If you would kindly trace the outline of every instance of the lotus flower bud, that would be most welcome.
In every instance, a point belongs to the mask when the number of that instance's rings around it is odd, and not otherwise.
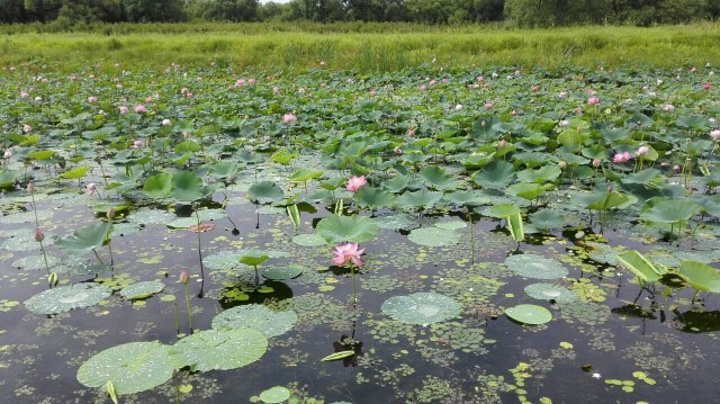
[[[112,219],[115,217],[116,213],[115,209],[113,207],[109,207],[106,213],[106,215],[108,219]]]
[[[601,163],[600,159],[596,158],[592,160],[592,166],[596,168],[600,166],[601,164]]]
[[[34,192],[34,185],[33,181],[29,181],[27,187],[27,191],[31,193]]]
[[[564,170],[567,168],[567,162],[565,161],[559,161],[559,163],[558,164],[561,169]]]
[[[179,279],[179,283],[183,284],[187,284],[189,281],[190,277],[189,273],[185,270],[183,270],[180,275]]]
[[[44,239],[44,233],[38,228],[36,228],[34,233],[34,237],[36,242],[42,242]]]

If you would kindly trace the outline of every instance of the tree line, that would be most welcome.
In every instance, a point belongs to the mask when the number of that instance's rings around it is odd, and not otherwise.
[[[263,21],[305,21],[328,22],[344,21],[409,22],[432,24],[450,24],[504,22],[509,25],[528,27],[561,26],[584,24],[627,24],[645,26],[655,24],[671,24],[695,21],[720,19],[720,0],[293,0],[288,3],[271,2],[262,4],[257,0],[0,0],[0,23],[51,23],[70,26],[83,23],[214,21],[246,22]]]

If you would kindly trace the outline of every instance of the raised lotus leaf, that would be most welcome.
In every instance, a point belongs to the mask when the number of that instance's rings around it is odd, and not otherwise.
[[[298,318],[296,313],[292,310],[274,310],[264,305],[258,304],[251,304],[249,305],[237,306],[224,311],[216,316],[212,322],[213,328],[219,329],[224,327],[237,328],[249,328],[263,332],[268,338],[277,336],[289,331],[296,323]]]
[[[110,381],[119,395],[132,394],[152,389],[165,383],[172,377],[173,369],[168,357],[169,347],[157,341],[150,342],[133,342],[120,345],[110,348],[98,353],[82,364],[77,374],[77,379],[83,386],[95,388],[105,386]]]
[[[505,265],[513,271],[517,275],[533,279],[555,279],[562,278],[568,275],[569,271],[565,268],[561,262],[535,254],[530,253],[513,255],[505,259]]]
[[[58,287],[41,292],[28,299],[25,303],[26,308],[30,311],[37,314],[54,314],[69,311],[73,309],[91,306],[96,304],[110,296],[112,292],[110,289],[104,286],[92,283],[82,283],[73,285]]]
[[[271,267],[264,269],[260,274],[267,279],[276,280],[285,280],[295,278],[299,276],[303,273],[304,269],[302,266],[295,264],[288,264],[290,265],[278,266]]]
[[[437,293],[422,292],[404,296],[395,296],[388,299],[382,304],[381,309],[383,313],[402,323],[423,325],[427,325],[445,321],[458,315],[460,311],[460,306],[454,299]]]
[[[282,403],[289,399],[291,395],[290,390],[284,387],[280,386],[276,386],[262,392],[259,396],[261,402],[265,404],[277,404]]]
[[[368,217],[356,215],[350,216],[329,215],[318,222],[316,229],[317,233],[328,243],[333,244],[344,242],[360,243],[369,241],[375,237],[379,230],[377,225],[374,220]]]
[[[173,367],[178,369],[188,367],[194,370],[202,371],[235,369],[246,366],[260,359],[267,350],[268,340],[263,332],[248,328],[224,328],[201,331],[184,338],[177,342],[169,351],[169,359]]]
[[[112,224],[108,222],[100,222],[75,231],[72,235],[59,240],[56,243],[57,247],[68,253],[79,254],[89,253],[96,248],[102,246],[112,231]]]

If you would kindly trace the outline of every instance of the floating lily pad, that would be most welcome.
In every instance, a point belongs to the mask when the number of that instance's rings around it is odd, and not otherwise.
[[[127,216],[126,219],[131,223],[147,226],[153,224],[158,224],[171,222],[176,219],[176,215],[170,212],[164,210],[149,208],[142,208]]]
[[[27,228],[18,234],[4,241],[0,244],[0,248],[8,251],[17,252],[31,251],[33,250],[40,251],[40,244],[34,240],[34,230]],[[53,234],[45,232],[45,239],[43,242],[45,248],[54,244],[55,244],[56,239]]]
[[[271,267],[264,269],[261,273],[262,276],[268,279],[275,280],[285,280],[294,278],[302,274],[304,270],[302,266],[291,264],[290,265],[282,266]]]
[[[541,300],[554,300],[559,303],[569,303],[577,300],[577,295],[570,290],[562,286],[545,283],[537,283],[526,286],[524,290],[530,297]]]
[[[447,320],[458,315],[460,311],[460,305],[453,299],[446,296],[434,293],[422,292],[404,296],[395,296],[388,299],[382,304],[381,309],[383,313],[402,323],[424,325],[432,324]]]
[[[172,377],[173,369],[168,358],[169,347],[157,341],[151,342],[132,342],[110,348],[96,354],[83,364],[78,370],[77,379],[83,386],[95,388],[101,387],[111,382],[118,395],[127,394],[132,394],[152,389],[163,384]]]
[[[215,317],[212,322],[213,328],[219,329],[224,327],[237,328],[249,328],[263,332],[268,338],[280,335],[292,329],[298,318],[296,313],[291,310],[286,310],[280,311],[271,309],[266,306],[258,304],[253,304],[249,305],[239,306],[224,311]]]
[[[35,224],[35,214],[32,210],[28,212],[15,213],[0,217],[0,223],[5,224],[15,224],[30,223]],[[37,215],[38,219],[41,223],[50,219],[53,217],[53,212],[45,210],[38,210]]]
[[[239,266],[239,259],[242,254],[242,251],[236,251],[223,251],[216,253],[211,254],[203,258],[203,263],[206,268],[213,270],[225,270],[235,268]]]
[[[29,311],[38,314],[52,314],[65,312],[73,309],[91,306],[96,304],[111,295],[112,290],[104,286],[91,283],[82,283],[69,286],[62,286],[44,291],[37,294],[26,301],[25,305]]]
[[[192,216],[180,218],[177,218],[165,224],[170,228],[176,229],[183,228],[188,228],[197,225],[197,217],[193,214]],[[223,210],[217,209],[203,209],[198,212],[200,218],[200,222],[202,222],[224,219],[227,215]]]
[[[505,260],[505,265],[513,271],[517,275],[533,279],[555,279],[562,278],[568,275],[569,271],[565,268],[561,262],[535,254],[524,254],[512,255]]]
[[[158,280],[150,281],[139,282],[128,286],[122,289],[120,293],[123,297],[129,300],[143,299],[151,296],[162,291],[165,286],[162,282]]]
[[[460,235],[454,231],[436,227],[426,227],[413,230],[408,236],[408,239],[412,242],[419,245],[435,247],[446,246],[457,244],[460,240]]]
[[[375,218],[375,221],[378,226],[383,229],[392,230],[408,229],[413,228],[418,226],[412,219],[409,215],[405,214],[396,214],[394,215],[380,216]]]
[[[552,320],[552,315],[549,310],[541,306],[526,304],[522,304],[513,307],[505,308],[504,313],[510,318],[519,322],[531,325],[537,325],[544,324]]]
[[[24,257],[15,261],[11,264],[13,268],[26,271],[46,270],[45,261],[45,257],[41,254],[37,254]],[[56,255],[48,254],[47,259],[48,264],[53,272],[56,266],[60,264],[60,259]]]
[[[231,329],[215,329],[198,332],[182,339],[170,348],[168,355],[171,363],[176,368],[189,367],[194,370],[202,371],[235,369],[246,366],[260,359],[266,353],[268,342],[266,337],[262,332],[248,328],[233,328]]]
[[[467,227],[467,223],[461,220],[452,220],[450,221],[446,221],[435,223],[434,226],[442,229],[449,230],[457,230],[462,229]]]
[[[251,186],[248,191],[248,197],[252,200],[262,204],[272,203],[281,200],[284,196],[283,190],[275,183],[271,181],[261,181]]]
[[[276,386],[262,392],[259,396],[262,403],[269,404],[275,404],[282,403],[289,399],[291,394],[290,390],[284,387],[280,386]]]
[[[319,235],[315,233],[309,234],[299,234],[293,237],[292,241],[296,244],[301,246],[308,247],[314,247],[323,246],[327,245],[326,241]]]
[[[362,243],[370,240],[375,237],[379,230],[375,221],[365,216],[354,215],[352,216],[345,216],[331,215],[324,218],[318,222],[316,229],[318,235],[324,238],[327,243],[334,244],[344,242]]]

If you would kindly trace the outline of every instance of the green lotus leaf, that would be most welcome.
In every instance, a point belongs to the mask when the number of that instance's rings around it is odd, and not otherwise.
[[[623,209],[630,206],[638,200],[616,191],[609,192],[605,191],[603,192],[597,192],[587,196],[583,200],[586,209],[603,211],[613,209]]]
[[[526,286],[523,291],[529,296],[535,299],[542,300],[553,300],[559,303],[570,303],[578,300],[577,295],[572,291],[562,286],[548,283],[537,283]]]
[[[630,250],[617,255],[617,258],[621,265],[636,276],[645,283],[651,283],[660,279],[667,271],[664,267],[654,264],[640,253],[634,250]]]
[[[432,192],[424,189],[413,192],[407,191],[396,199],[396,206],[400,208],[415,208],[430,209],[434,207],[437,202],[442,198],[442,194],[439,192]]]
[[[76,231],[71,235],[57,241],[56,246],[65,252],[72,254],[83,254],[88,253],[104,244],[112,231],[112,225],[108,222],[99,222]]]
[[[393,206],[395,200],[394,196],[387,191],[367,186],[361,188],[355,193],[353,198],[360,207],[375,209]]]
[[[461,220],[451,220],[447,221],[443,221],[435,223],[433,226],[443,229],[448,230],[459,230],[467,227],[467,223]]]
[[[391,297],[384,302],[381,307],[382,312],[397,321],[408,324],[427,325],[444,321],[459,315],[460,311],[460,306],[453,298],[434,293],[422,292],[409,295]]]
[[[104,386],[111,381],[118,395],[133,394],[152,389],[165,383],[172,377],[173,369],[168,358],[169,347],[157,341],[150,342],[133,342],[120,345],[101,351],[82,364],[77,373],[77,379],[79,383],[87,387],[96,388]]]
[[[265,404],[275,404],[282,403],[289,399],[291,395],[290,390],[284,387],[280,386],[276,386],[262,392],[259,396],[261,402]]]
[[[171,182],[172,187],[171,194],[173,198],[181,202],[192,202],[205,197],[211,194],[211,189],[204,185],[203,179],[198,175],[193,172],[187,171],[181,171],[173,174]]]
[[[246,366],[260,359],[267,350],[268,340],[263,332],[248,328],[232,328],[230,329],[216,329],[201,331],[184,338],[171,347],[168,353],[169,360],[173,367],[178,369],[186,367],[199,371],[222,370],[234,369]]]
[[[534,200],[544,193],[544,192],[553,188],[552,184],[545,184],[543,185],[535,183],[520,183],[509,186],[504,191],[509,195],[515,196],[530,200]]]
[[[264,305],[258,304],[251,304],[239,306],[226,310],[215,316],[212,322],[212,328],[219,329],[227,327],[232,328],[250,328],[262,332],[268,338],[275,337],[290,331],[298,320],[297,314],[292,310],[274,310]]]
[[[523,304],[507,308],[503,311],[509,318],[522,323],[530,325],[538,325],[547,323],[552,320],[552,314],[545,307],[529,304]]]
[[[143,190],[150,198],[157,199],[163,199],[171,197],[172,182],[173,174],[165,173],[160,173],[147,178],[143,186]]]
[[[561,229],[565,225],[565,220],[563,216],[559,213],[553,210],[547,209],[543,209],[535,212],[529,215],[532,224],[537,228],[543,230]]]
[[[296,171],[288,178],[288,181],[293,182],[306,182],[313,179],[319,178],[323,175],[322,171],[318,171],[314,170],[306,169],[303,168]]]
[[[390,179],[383,181],[382,186],[391,192],[396,193],[403,191],[407,187],[409,180],[406,176],[402,175],[398,175]]]
[[[223,219],[227,216],[226,211],[219,209],[199,209],[193,216],[178,218],[176,217],[172,220],[166,223],[167,227],[174,229],[186,228],[197,225],[198,220],[197,215],[200,219],[200,222],[213,221]]]
[[[426,227],[412,230],[408,236],[408,239],[412,242],[419,245],[435,247],[446,246],[453,245],[459,243],[461,236],[454,231],[438,227]]]
[[[477,193],[473,191],[453,191],[455,192],[450,192],[443,195],[443,198],[447,203],[458,206],[466,206],[470,207],[482,205],[483,201]]]
[[[489,216],[499,218],[501,219],[520,214],[520,209],[517,205],[513,204],[498,204],[493,206],[485,212]]]
[[[529,168],[525,170],[521,171],[517,173],[518,178],[523,182],[534,183],[540,183],[549,182],[554,180],[558,178],[562,172],[560,168],[554,165],[546,165],[542,167],[537,169]],[[533,197],[528,199],[534,199]]]
[[[669,224],[676,224],[681,222],[685,222],[702,211],[702,207],[695,203],[689,201],[677,200],[670,200],[659,197],[655,197],[650,199],[644,204],[640,214],[641,219],[652,223]]]
[[[695,261],[683,261],[678,269],[678,274],[694,288],[700,291],[703,291],[715,293],[720,293],[720,272],[716,269],[704,263]]]
[[[302,266],[295,264],[288,264],[290,265],[272,267],[264,269],[260,274],[267,279],[276,280],[285,280],[295,278],[299,276],[304,272],[304,268]]]
[[[227,161],[219,161],[209,167],[209,173],[212,177],[219,178],[227,178],[233,176],[238,172],[239,168],[238,164],[233,162]]]
[[[22,176],[22,172],[16,171],[6,170],[2,170],[4,171],[0,171],[0,190],[13,188],[16,180]]]
[[[569,271],[565,268],[561,262],[535,254],[530,253],[522,254],[512,255],[505,259],[504,264],[517,275],[533,279],[555,279],[562,278],[568,275]]]
[[[127,286],[120,291],[120,293],[125,299],[130,300],[144,299],[162,291],[165,286],[161,281],[157,280],[151,281],[146,281],[135,283],[131,285]]]
[[[448,190],[457,188],[458,182],[449,175],[441,168],[437,166],[428,166],[419,171],[419,176],[432,188],[439,190]]]
[[[254,247],[244,252],[239,256],[238,261],[243,264],[252,266],[256,266],[261,264],[271,257],[265,252]]]
[[[65,172],[61,174],[61,177],[67,179],[76,180],[81,178],[86,174],[90,167],[86,166],[79,166]]]
[[[271,181],[262,181],[252,185],[248,190],[248,197],[252,200],[262,204],[266,204],[276,202],[284,198],[284,192],[277,184]]]
[[[379,230],[377,225],[374,220],[365,216],[354,215],[352,216],[346,216],[330,215],[319,221],[316,227],[316,231],[328,244],[335,244],[343,242],[361,243],[369,241],[375,237]]]
[[[515,168],[512,164],[503,160],[495,160],[484,167],[473,175],[473,180],[479,185],[486,188],[497,189],[503,189],[512,183],[515,175]]]
[[[112,290],[104,286],[92,283],[83,283],[79,284],[58,287],[41,292],[28,299],[25,303],[26,308],[30,311],[37,314],[54,314],[69,311],[73,309],[87,307],[94,305],[105,299],[111,295]]]

